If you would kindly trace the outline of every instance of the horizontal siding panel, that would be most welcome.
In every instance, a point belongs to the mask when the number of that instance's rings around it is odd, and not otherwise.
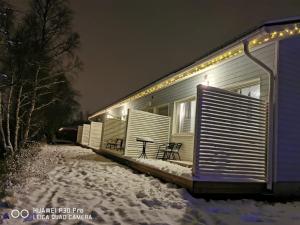
[[[99,122],[91,122],[90,129],[89,143],[89,147],[96,149],[100,149],[101,148],[102,130],[102,126],[103,124]]]
[[[194,161],[194,167],[195,175],[200,179],[210,180],[207,176],[201,177],[205,174],[209,173],[215,179],[219,176],[220,180],[226,179],[233,182],[238,178],[243,181],[249,181],[264,182],[266,179],[266,132],[267,128],[266,123],[266,111],[264,101],[215,88],[198,85],[197,105],[198,109],[197,114],[196,133],[196,157]],[[222,103],[216,103],[220,98],[222,96]],[[211,107],[212,103],[217,105],[217,107]],[[242,129],[243,133],[238,132]],[[229,175],[232,179],[228,178]]]
[[[89,142],[90,129],[90,125],[89,124],[85,124],[83,125],[82,134],[82,140],[81,144],[87,146],[88,146]]]
[[[160,144],[169,142],[170,130],[170,117],[166,116],[159,115],[138,110],[134,110],[130,109],[128,116],[128,125],[127,130],[125,152],[125,156],[129,156],[135,158],[139,157],[141,153],[142,149],[142,143],[135,140],[139,137],[145,137],[153,139],[155,143],[147,143],[146,154],[148,158],[155,158],[157,153],[159,143]]]
[[[78,126],[77,133],[77,141],[75,141],[79,144],[82,144],[82,138],[83,126]]]

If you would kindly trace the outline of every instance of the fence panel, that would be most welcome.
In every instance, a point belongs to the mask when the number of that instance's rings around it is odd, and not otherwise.
[[[136,137],[145,137],[153,139],[155,143],[147,143],[147,149],[146,153],[148,158],[155,158],[157,151],[157,145],[160,143],[165,143],[169,142],[170,130],[170,117],[142,111],[138,110],[129,110],[128,119],[127,136],[126,140],[125,155],[128,156],[135,157],[135,158],[139,156],[142,148],[142,143],[136,141]]]
[[[266,178],[266,160],[267,116],[266,103],[262,100],[207,86],[199,85],[197,95],[197,105],[195,135],[195,144],[194,173],[200,180],[211,181],[246,181],[265,182]]]
[[[89,143],[89,147],[96,149],[100,149],[102,134],[102,123],[98,122],[91,122],[90,129]]]

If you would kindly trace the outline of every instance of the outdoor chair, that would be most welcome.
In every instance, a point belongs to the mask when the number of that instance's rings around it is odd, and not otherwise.
[[[111,149],[116,143],[116,139],[111,139],[107,141],[106,148],[107,148]]]
[[[118,138],[116,139],[111,139],[107,142],[106,147],[107,148],[111,149],[122,150],[123,140],[123,139]]]
[[[117,139],[116,142],[116,147],[115,145],[116,150],[120,150],[120,152],[123,148],[123,139]]]
[[[169,142],[171,143],[160,144],[158,147],[157,156],[156,154],[156,159],[168,159],[168,155],[169,151],[173,148],[175,144],[174,142]]]
[[[176,159],[175,155],[177,155],[179,160],[181,160],[179,152],[182,146],[182,143],[176,143],[173,147],[171,151],[170,152],[169,158],[167,159],[171,159],[171,156],[174,161]]]

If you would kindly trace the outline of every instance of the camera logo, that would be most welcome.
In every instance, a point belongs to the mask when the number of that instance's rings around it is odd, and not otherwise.
[[[17,218],[21,218],[25,219],[29,217],[30,214],[28,210],[24,209],[20,210],[14,209],[11,211],[11,217],[16,219]]]

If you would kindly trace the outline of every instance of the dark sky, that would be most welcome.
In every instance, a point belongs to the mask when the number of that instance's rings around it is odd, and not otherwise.
[[[83,111],[93,112],[117,100],[175,69],[192,61],[208,51],[267,20],[300,15],[300,0],[255,0],[249,1],[239,0],[129,0],[71,0],[71,4],[75,14],[74,29],[80,33],[82,43],[80,53],[81,58],[84,64],[84,71],[80,73],[73,86],[81,92],[81,103]],[[12,2],[19,2],[22,0],[15,0]]]

